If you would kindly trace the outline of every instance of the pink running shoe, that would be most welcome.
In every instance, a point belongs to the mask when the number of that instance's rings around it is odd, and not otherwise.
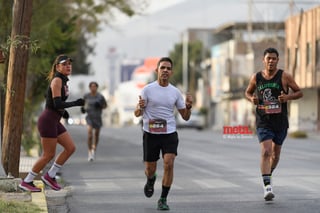
[[[35,192],[40,192],[42,191],[41,188],[36,187],[33,183],[34,182],[30,182],[28,183],[24,181],[23,181],[19,184],[19,188],[20,188],[26,191]]]
[[[47,172],[45,175],[41,177],[42,181],[47,185],[51,187],[52,189],[57,191],[61,189],[61,185],[60,187],[58,183],[57,183],[55,178],[51,178],[48,174]]]

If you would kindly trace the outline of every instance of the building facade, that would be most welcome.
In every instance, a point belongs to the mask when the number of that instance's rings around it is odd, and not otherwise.
[[[300,101],[295,101],[290,104],[290,117],[292,128],[302,130],[320,130],[320,6],[318,6],[295,16],[290,17],[285,21],[286,37],[285,45],[286,50],[285,69],[291,73],[303,91],[304,95],[303,99]]]
[[[284,22],[273,22],[271,23],[252,23],[252,31],[248,31],[248,23],[229,23],[217,28],[213,36],[214,43],[211,48],[211,69],[210,73],[211,91],[211,109],[212,113],[211,124],[212,128],[218,130],[222,130],[224,126],[228,126],[245,125],[253,128],[255,120],[254,111],[254,106],[245,98],[244,94],[250,78],[252,74],[263,69],[263,64],[262,62],[264,49],[271,47],[277,48],[281,56],[284,52]],[[284,68],[284,60],[280,60],[279,67]]]

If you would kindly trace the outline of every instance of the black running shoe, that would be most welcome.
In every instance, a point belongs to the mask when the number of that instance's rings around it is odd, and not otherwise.
[[[147,179],[147,181],[144,187],[144,192],[145,196],[149,198],[153,195],[154,191],[154,186],[156,179],[156,173],[152,179]]]
[[[167,204],[166,198],[160,198],[158,201],[158,205],[157,209],[160,210],[170,210],[169,206]]]

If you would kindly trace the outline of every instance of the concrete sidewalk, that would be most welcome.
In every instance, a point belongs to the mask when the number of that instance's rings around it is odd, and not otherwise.
[[[42,181],[37,180],[37,181],[34,182],[36,186],[42,188],[42,192],[38,193],[31,193],[32,199],[32,203],[33,203],[39,206],[41,210],[45,213],[48,213],[48,209],[47,202],[45,194],[44,185]]]
[[[39,193],[31,193],[31,202],[39,206],[41,210],[45,213],[48,213],[48,209],[46,197],[45,192],[45,187],[42,181],[40,180],[35,180],[34,183],[36,186],[41,188],[43,190]],[[32,157],[22,156],[20,157],[20,161],[19,170],[20,174],[24,174],[28,173],[31,169],[34,163],[36,162],[37,158],[38,157]]]
[[[64,187],[59,191],[55,191],[50,188],[49,187],[44,185],[40,178],[41,174],[39,174],[34,182],[35,185],[41,188],[42,188],[42,192],[38,193],[31,193],[32,198],[31,202],[32,202],[37,205],[42,209],[44,213],[65,213],[69,212],[68,206],[66,204],[66,198],[70,195],[71,191],[70,187]],[[20,159],[20,164],[19,168],[20,174],[21,175],[23,179],[27,173],[32,169],[32,167],[38,158],[39,157],[33,157],[21,156]],[[59,177],[60,176],[57,176],[57,181]]]

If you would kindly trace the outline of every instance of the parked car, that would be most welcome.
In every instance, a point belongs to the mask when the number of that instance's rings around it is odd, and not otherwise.
[[[205,121],[205,115],[201,113],[198,109],[192,109],[190,119],[187,121],[183,120],[183,119],[179,113],[177,113],[176,124],[178,129],[179,128],[195,128],[199,130],[201,130],[206,127],[205,126],[206,122]]]

